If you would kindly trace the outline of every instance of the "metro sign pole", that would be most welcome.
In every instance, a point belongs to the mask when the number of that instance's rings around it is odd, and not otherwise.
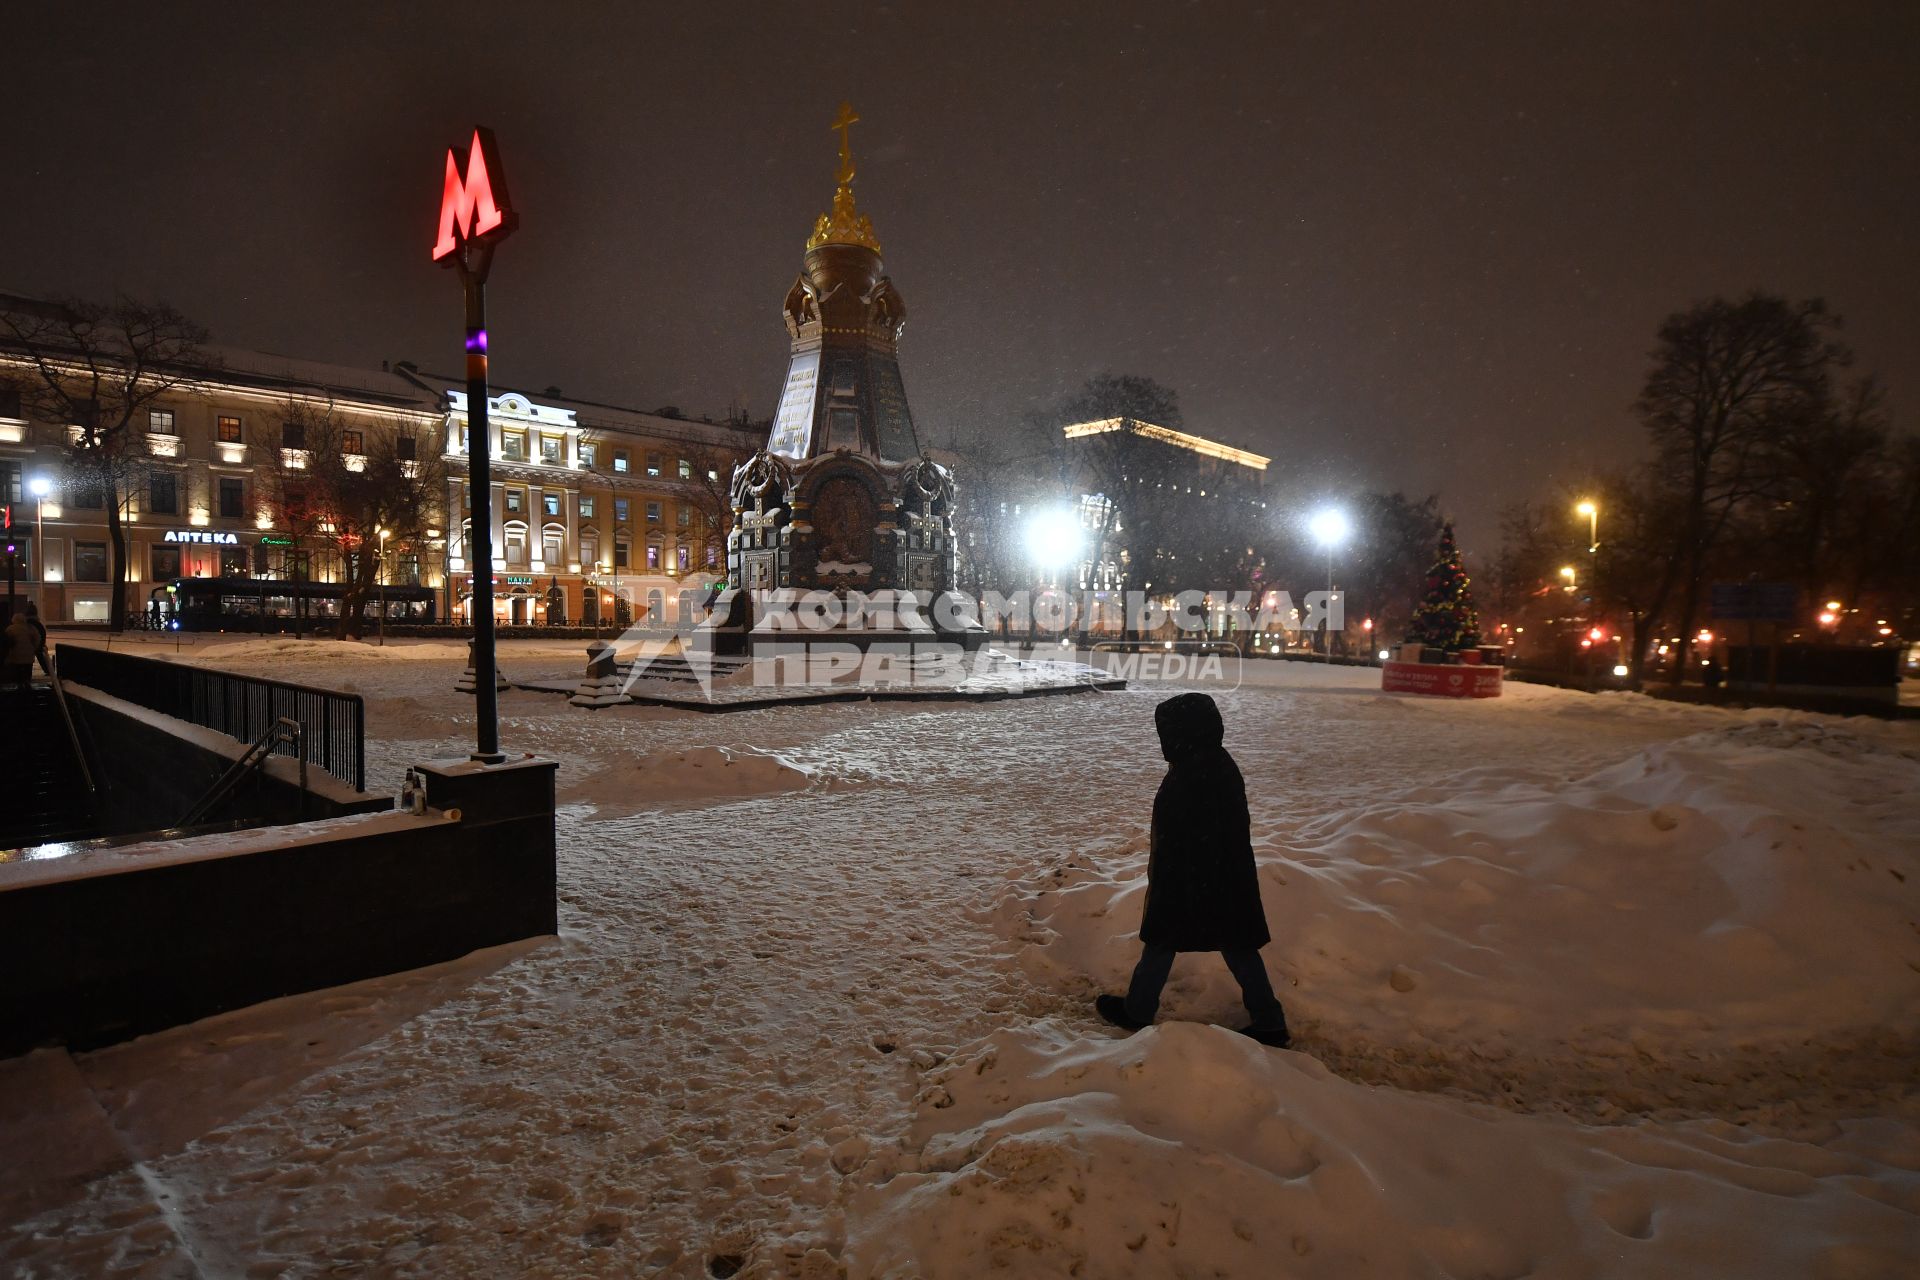
[[[455,149],[449,147],[433,261],[457,269],[465,294],[467,398],[467,453],[471,491],[471,527],[466,546],[473,570],[474,662],[477,743],[471,759],[487,764],[505,761],[498,741],[491,493],[491,450],[488,423],[488,344],[484,294],[495,245],[518,225],[491,130],[475,128],[463,176]]]

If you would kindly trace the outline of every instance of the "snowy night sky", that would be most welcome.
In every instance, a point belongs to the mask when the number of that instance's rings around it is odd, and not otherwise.
[[[858,191],[911,313],[902,362],[924,438],[989,433],[1102,369],[1149,375],[1179,390],[1191,430],[1276,455],[1285,487],[1440,489],[1471,550],[1489,552],[1498,506],[1640,449],[1629,410],[1658,321],[1697,298],[1752,289],[1825,296],[1845,318],[1862,367],[1885,374],[1901,425],[1920,401],[1916,133],[1920,9],[1908,4],[1607,6],[1605,12],[1225,5],[510,5],[29,6],[9,18],[7,199],[0,201],[0,291],[165,298],[211,327],[221,342],[367,367],[389,358],[454,369],[460,310],[455,283],[427,263],[443,150],[480,121],[496,129],[523,222],[495,268],[490,303],[497,381],[646,407],[770,414],[788,343],[777,309],[833,185],[835,107],[854,100]]]

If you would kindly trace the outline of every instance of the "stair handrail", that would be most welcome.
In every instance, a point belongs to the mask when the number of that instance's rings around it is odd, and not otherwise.
[[[57,655],[50,655],[49,675],[55,701],[64,724],[75,759],[78,764],[82,780],[90,797],[97,797],[98,792],[78,734],[77,727],[68,704],[59,672]]]
[[[184,826],[196,825],[248,777],[258,772],[272,755],[275,747],[284,743],[292,746],[299,763],[300,787],[299,816],[304,816],[308,785],[307,762],[302,741],[303,727],[299,721],[282,716],[266,729],[190,809],[177,825]]]

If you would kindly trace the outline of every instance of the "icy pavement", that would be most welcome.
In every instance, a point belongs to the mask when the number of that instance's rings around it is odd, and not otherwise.
[[[1122,1039],[1090,1017],[1087,999],[1131,962],[1147,807],[1161,771],[1150,716],[1165,687],[988,706],[828,705],[710,716],[631,706],[587,714],[540,693],[503,695],[503,744],[560,759],[562,937],[417,974],[291,999],[88,1055],[0,1063],[0,1136],[19,1159],[0,1269],[19,1276],[532,1275],[1732,1275],[1892,1276],[1920,1250],[1920,1134],[1912,1094],[1919,952],[1915,726],[1731,713],[1525,686],[1472,705],[1380,696],[1368,670],[1267,664],[1221,702],[1250,793],[1274,942],[1265,955],[1311,1055],[1276,1053],[1194,1022]],[[198,660],[357,691],[369,698],[369,779],[469,744],[472,706],[450,692],[463,655],[246,641],[199,649]],[[1231,1019],[1215,961],[1183,958],[1166,1016]],[[505,647],[501,665],[516,679],[577,673],[580,645]],[[1634,907],[1660,925],[1641,941],[1616,930]]]

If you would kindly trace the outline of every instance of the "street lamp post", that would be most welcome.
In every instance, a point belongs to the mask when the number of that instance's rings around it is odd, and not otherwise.
[[[46,476],[36,476],[29,483],[29,492],[36,500],[35,540],[35,557],[36,564],[35,580],[44,596],[45,582],[44,499],[51,492],[52,484]],[[48,606],[42,601],[43,610]]]
[[[381,527],[377,530],[379,542],[378,552],[379,596],[379,620],[378,625],[379,645],[384,648],[384,625],[387,614],[385,592],[387,581],[387,542],[392,530]]]
[[[1346,539],[1350,531],[1350,522],[1345,512],[1337,508],[1327,507],[1315,513],[1309,520],[1309,532],[1326,550],[1327,576],[1325,634],[1323,642],[1323,652],[1327,662],[1331,663],[1332,614],[1336,599],[1334,591],[1333,558],[1335,548]]]

